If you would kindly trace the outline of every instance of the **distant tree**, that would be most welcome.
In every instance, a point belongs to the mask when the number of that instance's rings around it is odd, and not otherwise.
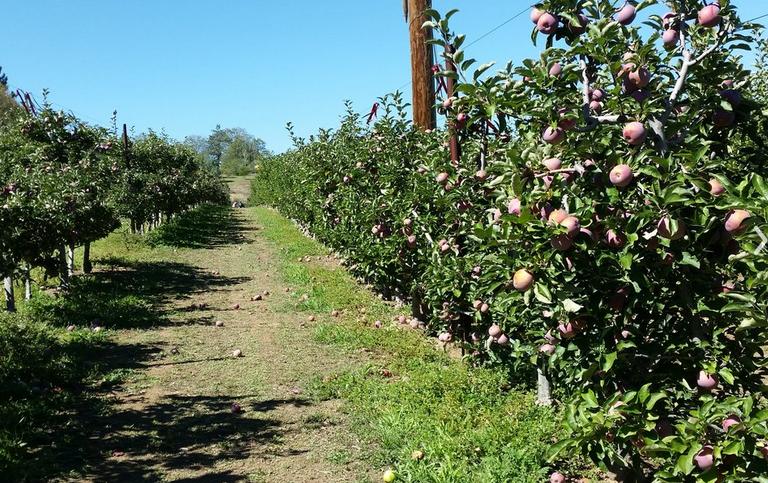
[[[236,175],[243,175],[252,172],[257,161],[267,154],[265,144],[261,139],[248,135],[235,137],[228,147],[222,158],[221,169],[223,174]]]
[[[218,124],[207,138],[199,136],[188,136],[184,142],[191,147],[202,157],[207,158],[214,167],[221,172],[232,175],[242,175],[253,171],[256,161],[271,154],[267,148],[265,142],[249,133],[244,129],[239,127],[231,128],[223,128]]]
[[[18,109],[19,107],[9,92],[7,85],[8,80],[6,75],[2,73],[2,69],[0,66],[0,122],[10,113]]]
[[[188,146],[193,149],[196,153],[201,154],[206,154],[209,149],[208,139],[202,136],[196,135],[185,136],[184,144]]]
[[[222,157],[228,146],[232,140],[231,134],[226,129],[222,129],[220,125],[216,125],[216,126],[208,138],[208,151],[215,165],[220,168]]]

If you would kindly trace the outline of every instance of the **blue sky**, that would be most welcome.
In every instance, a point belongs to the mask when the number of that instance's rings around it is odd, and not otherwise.
[[[108,125],[112,111],[117,109],[119,120],[141,131],[152,127],[179,139],[189,134],[205,135],[216,125],[244,128],[266,141],[269,148],[278,152],[290,146],[284,125],[292,120],[301,136],[309,135],[321,127],[335,127],[346,99],[352,100],[359,111],[367,110],[376,98],[410,81],[407,31],[400,0],[127,0],[12,0],[3,5],[4,27],[0,65],[9,76],[10,84],[38,94],[47,87],[55,105],[73,111],[87,121]],[[434,7],[444,12],[453,7],[461,10],[454,20],[454,29],[468,35],[469,42],[526,8],[530,0],[433,0]],[[531,24],[525,13],[470,49],[469,54],[481,61],[519,61],[538,54],[529,39]],[[766,0],[734,0],[745,19],[768,13]]]

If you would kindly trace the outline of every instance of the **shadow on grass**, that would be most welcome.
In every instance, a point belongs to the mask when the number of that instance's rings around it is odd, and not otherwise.
[[[179,216],[174,220],[162,226],[148,236],[148,242],[152,245],[162,245],[181,248],[211,248],[242,243],[247,232],[252,230],[245,222],[235,217],[233,209],[227,206],[205,205]]]
[[[245,277],[223,277],[186,264],[174,262],[138,262],[120,258],[95,260],[104,268],[91,275],[74,278],[67,292],[57,297],[43,296],[32,301],[26,309],[34,319],[47,321],[59,326],[93,326],[98,325],[113,329],[142,328],[170,324],[169,313],[182,311],[193,312],[201,309],[195,305],[179,309],[170,309],[164,305],[193,298],[198,294],[223,289],[248,281]],[[210,324],[213,318],[202,315],[198,317],[184,316],[184,324]]]
[[[221,458],[241,459],[249,456],[247,445],[276,439],[280,431],[275,420],[252,416],[295,401],[281,401],[251,406],[244,415],[230,414],[232,398],[175,397],[139,410],[140,405],[115,407],[110,393],[133,371],[155,364],[167,348],[158,343],[115,344],[105,332],[90,330],[97,325],[110,329],[133,329],[175,324],[211,324],[211,308],[203,308],[191,303],[199,293],[228,289],[249,279],[219,276],[184,263],[136,261],[120,257],[97,259],[98,269],[94,274],[74,278],[68,291],[56,294],[40,294],[17,314],[0,316],[0,481],[47,481],[65,479],[77,480],[94,473],[97,481],[160,481],[159,470],[171,468],[205,468]],[[162,242],[184,245],[184,237],[190,237],[186,246],[213,246],[243,239],[246,228],[234,219],[228,208],[206,207],[167,226]],[[243,481],[244,475],[213,473],[188,481]],[[71,324],[77,327],[72,333],[63,328]]]
[[[30,319],[22,315],[6,315],[0,322],[0,349],[5,357],[0,368],[0,473],[3,477],[2,481],[45,481],[73,474],[84,467],[91,461],[92,436],[100,416],[109,412],[109,402],[103,395],[118,382],[122,374],[138,367],[161,351],[161,347],[142,345],[120,345],[109,342],[103,333],[81,330],[70,333]]]
[[[286,431],[278,421],[269,417],[268,412],[285,405],[306,405],[306,401],[299,399],[287,399],[249,402],[243,401],[256,395],[235,396],[170,396],[148,406],[127,404],[100,421],[104,431],[93,438],[92,445],[100,449],[101,455],[88,471],[89,476],[96,481],[125,482],[160,481],[164,472],[173,470],[204,471],[204,475],[180,481],[198,482],[215,481],[219,482],[244,481],[248,475],[209,471],[217,462],[242,460],[256,456],[266,456],[265,448],[275,447]],[[271,454],[280,455],[300,454],[301,451],[279,449]],[[242,405],[244,413],[232,414],[231,407],[236,401]]]

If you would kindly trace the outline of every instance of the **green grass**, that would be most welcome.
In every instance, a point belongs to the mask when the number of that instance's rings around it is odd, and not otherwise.
[[[82,329],[70,332],[47,321],[33,318],[25,313],[9,314],[0,312],[0,473],[9,481],[16,481],[38,473],[42,467],[45,475],[63,472],[84,462],[86,458],[84,449],[88,444],[82,422],[104,412],[106,408],[97,393],[120,381],[126,374],[122,372],[112,372],[98,361],[114,349],[105,333]]]
[[[45,280],[37,270],[35,292],[31,301],[17,300],[18,313],[10,314],[0,311],[0,471],[3,481],[46,481],[60,477],[77,478],[101,449],[94,446],[92,438],[112,415],[113,409],[105,395],[117,386],[147,384],[147,380],[135,371],[154,351],[146,344],[117,344],[113,330],[147,328],[168,324],[171,315],[158,308],[166,299],[216,283],[217,278],[188,265],[172,261],[179,246],[170,243],[183,228],[178,223],[193,223],[199,219],[199,213],[193,213],[168,225],[167,245],[159,246],[155,238],[132,234],[122,228],[94,244],[95,263],[102,269],[91,275],[77,275],[66,293],[50,292],[50,288],[58,284],[57,278]],[[210,234],[203,233],[193,244],[215,241]],[[206,213],[209,225],[220,217],[208,207]],[[21,288],[17,285],[16,296],[23,295]],[[104,330],[94,332],[96,325]]]
[[[310,393],[317,399],[343,399],[355,431],[369,445],[368,460],[379,468],[393,467],[399,475],[399,481],[430,482],[540,482],[549,472],[543,461],[543,455],[561,427],[557,411],[536,406],[531,391],[510,389],[508,377],[503,371],[471,367],[439,350],[418,332],[396,327],[392,320],[400,312],[365,290],[343,269],[329,264],[298,261],[303,257],[325,255],[329,250],[305,237],[288,221],[274,211],[266,208],[255,208],[264,235],[280,250],[280,274],[297,292],[311,295],[304,308],[344,309],[346,316],[339,320],[323,320],[315,327],[314,339],[350,355],[363,349],[371,353],[373,361],[331,377],[316,378]],[[386,321],[382,329],[373,328],[371,322],[377,318]],[[423,451],[423,459],[411,458],[414,451]],[[359,308],[365,308],[365,316],[359,316]]]

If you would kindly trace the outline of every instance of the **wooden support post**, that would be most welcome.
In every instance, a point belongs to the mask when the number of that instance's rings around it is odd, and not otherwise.
[[[540,405],[546,406],[550,406],[552,404],[551,393],[551,387],[549,379],[541,368],[537,368],[537,396],[536,403]]]
[[[67,262],[67,248],[66,244],[62,244],[58,251],[60,272],[59,274],[60,278],[60,289],[68,289],[70,280]]]
[[[24,269],[24,276],[25,296],[25,300],[27,301],[31,300],[32,296],[32,280],[31,273],[32,269],[31,265],[27,263]]]
[[[92,273],[92,265],[90,257],[90,242],[85,242],[83,246],[83,272],[87,274]]]
[[[6,306],[6,310],[9,312],[16,312],[14,289],[13,280],[12,276],[8,276],[4,278],[4,290]]]
[[[432,69],[434,59],[432,45],[426,42],[432,39],[431,29],[422,28],[424,22],[428,20],[423,13],[431,7],[431,0],[406,0],[405,7],[406,19],[409,26],[412,78],[412,104],[414,125],[422,129],[434,129],[436,124],[434,79]]]
[[[68,243],[66,251],[66,257],[67,271],[68,277],[73,277],[75,273],[75,247],[74,243]]]

